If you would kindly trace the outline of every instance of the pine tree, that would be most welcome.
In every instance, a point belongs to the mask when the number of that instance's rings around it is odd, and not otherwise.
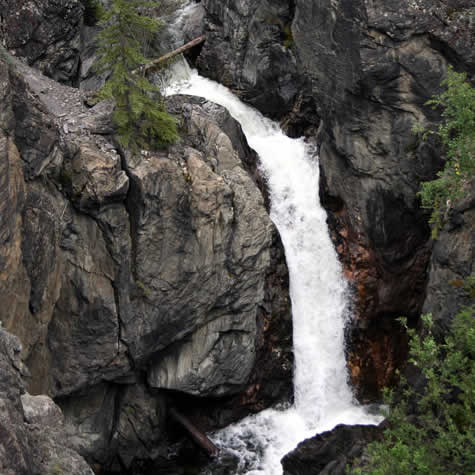
[[[151,6],[156,6],[154,2],[143,0],[113,0],[109,9],[105,14],[100,23],[104,28],[98,36],[99,53],[101,57],[97,65],[98,71],[111,71],[111,75],[104,86],[98,93],[98,99],[113,99],[116,104],[113,117],[118,130],[120,144],[134,150],[162,147],[175,142],[178,138],[176,121],[166,110],[159,89],[155,86],[143,75],[131,72],[147,62],[144,52],[153,35],[160,28],[160,22],[143,14],[144,9]]]

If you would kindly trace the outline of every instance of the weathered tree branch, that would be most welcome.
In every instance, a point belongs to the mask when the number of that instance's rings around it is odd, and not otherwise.
[[[209,455],[216,456],[219,452],[219,450],[207,436],[193,425],[187,418],[181,414],[173,407],[169,409],[169,414],[188,431],[191,436],[196,443],[206,451]]]
[[[162,63],[170,59],[179,54],[184,52],[205,41],[206,37],[203,35],[198,37],[175,50],[164,55],[140,67],[132,71],[133,74],[143,73],[145,74],[154,69],[159,67],[161,63]]]

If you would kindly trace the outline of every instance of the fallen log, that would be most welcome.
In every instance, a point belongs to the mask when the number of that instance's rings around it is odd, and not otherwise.
[[[205,41],[206,37],[203,35],[199,37],[172,51],[132,71],[133,74],[143,73],[145,74],[150,71],[160,66],[160,64],[166,61],[183,52],[188,50],[197,45]]]
[[[209,455],[214,456],[218,455],[219,450],[208,437],[191,423],[186,417],[181,414],[174,408],[169,408],[169,414],[188,431],[190,435],[197,444],[206,451]]]

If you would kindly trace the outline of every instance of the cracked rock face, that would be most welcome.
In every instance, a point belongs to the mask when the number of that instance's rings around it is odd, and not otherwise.
[[[243,167],[235,140],[244,151],[245,143],[242,133],[224,109],[207,101],[179,98],[170,101],[171,109],[182,117],[190,146],[172,148],[167,157],[146,157],[139,161],[126,159],[131,185],[131,197],[128,204],[137,238],[134,242],[135,282],[146,297],[137,304],[136,315],[144,315],[125,326],[125,339],[133,339],[131,352],[140,360],[145,352],[160,350],[149,372],[149,382],[152,386],[180,390],[198,395],[222,395],[236,390],[246,381],[255,359],[256,305],[264,296],[264,273],[269,263],[269,250],[272,227],[265,209],[262,196]],[[184,343],[172,346],[178,336]],[[234,136],[226,127],[234,126]],[[150,319],[155,312],[160,319]]]
[[[270,117],[279,118],[290,111],[299,93],[302,83],[297,70],[296,58],[290,48],[293,42],[291,28],[294,11],[293,3],[286,0],[253,2],[248,0],[226,1],[204,0],[202,3],[206,9],[205,26],[206,42],[198,59],[198,66],[203,73],[234,90],[238,95]]]
[[[71,166],[72,170],[72,196],[75,201],[78,208],[85,211],[116,202],[122,202],[127,195],[129,184],[129,180],[126,173],[121,169],[120,158],[118,154],[105,154],[86,145],[81,145],[78,152],[73,159]]]
[[[25,379],[28,375],[20,357],[21,347],[19,339],[0,328],[0,472],[5,475],[42,475],[52,473],[72,473],[80,475],[93,475],[93,472],[83,458],[68,444],[63,427],[63,416],[58,406],[48,396],[31,396],[25,392]]]

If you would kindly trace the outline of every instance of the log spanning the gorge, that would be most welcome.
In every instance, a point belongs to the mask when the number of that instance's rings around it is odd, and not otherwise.
[[[210,455],[215,456],[219,454],[219,450],[207,436],[193,425],[186,417],[179,413],[176,409],[172,407],[169,411],[170,416],[183,426],[187,430],[194,441]]]
[[[204,42],[206,38],[204,34],[203,36],[198,37],[175,50],[168,53],[154,60],[149,63],[138,68],[131,72],[134,74],[142,73],[145,74],[157,68],[164,62]]]

